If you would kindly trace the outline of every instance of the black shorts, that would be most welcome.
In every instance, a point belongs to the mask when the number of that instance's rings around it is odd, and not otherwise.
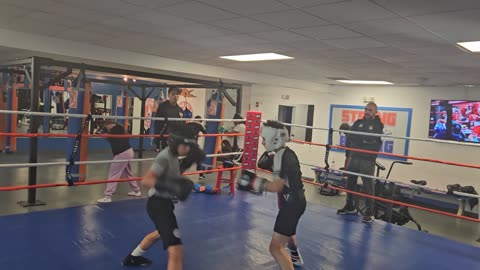
[[[153,222],[162,240],[163,244],[164,250],[168,249],[168,247],[178,245],[182,245],[182,243],[176,217],[174,213],[174,205],[172,200],[153,196],[148,199],[147,204],[147,212],[150,218]]]
[[[275,232],[281,235],[290,237],[291,236],[296,235],[296,229],[300,218],[305,211],[306,207],[306,201],[304,197],[300,199],[295,199],[279,204],[280,206],[279,213],[278,213],[274,227],[274,232]]]

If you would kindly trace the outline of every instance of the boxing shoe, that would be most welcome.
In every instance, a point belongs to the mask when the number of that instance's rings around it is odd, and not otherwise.
[[[122,262],[122,265],[125,266],[144,266],[152,264],[152,261],[149,259],[142,256],[133,256],[130,254],[124,258]]]

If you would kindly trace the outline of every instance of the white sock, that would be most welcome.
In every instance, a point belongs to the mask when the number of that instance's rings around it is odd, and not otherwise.
[[[142,256],[146,251],[141,248],[139,244],[131,254],[133,256]]]

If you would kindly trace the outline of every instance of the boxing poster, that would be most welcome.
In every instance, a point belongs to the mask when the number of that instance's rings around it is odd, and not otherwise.
[[[145,106],[145,110],[144,115],[146,118],[150,118],[155,116],[155,113],[157,109],[158,105],[159,104],[155,102],[155,99],[151,98],[147,98],[146,101]],[[144,127],[145,129],[149,129],[151,126],[151,120],[144,120]]]
[[[412,108],[378,107],[378,115],[384,125],[383,134],[388,135],[406,137],[410,137],[410,133],[412,113]],[[357,119],[363,118],[364,110],[364,106],[340,105],[331,105],[330,112],[329,127],[338,130],[342,123],[348,123],[351,127]],[[396,139],[385,137],[383,137],[380,152],[395,154],[404,156],[408,156],[409,141],[404,139]],[[345,146],[346,139],[345,134],[339,134],[339,132],[334,132],[332,145],[336,145]],[[383,158],[399,160],[406,160],[403,158],[379,155]],[[336,151],[339,149],[333,149]]]
[[[116,107],[118,108],[122,108],[123,106],[123,96],[121,95],[122,96],[117,96],[116,99]]]
[[[77,103],[78,91],[76,90],[72,90],[70,91],[69,92],[69,101],[70,99],[69,108],[71,108],[76,109],[77,107]]]
[[[208,116],[215,116],[217,115],[218,105],[218,101],[214,100],[210,100],[208,104],[208,107],[207,112]]]

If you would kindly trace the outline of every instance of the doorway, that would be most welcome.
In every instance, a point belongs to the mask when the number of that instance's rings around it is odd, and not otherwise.
[[[278,114],[278,120],[279,122],[288,123],[292,123],[293,112],[293,108],[294,107],[290,106],[279,105]],[[290,135],[291,133],[291,126],[286,126],[286,127],[288,131]]]

